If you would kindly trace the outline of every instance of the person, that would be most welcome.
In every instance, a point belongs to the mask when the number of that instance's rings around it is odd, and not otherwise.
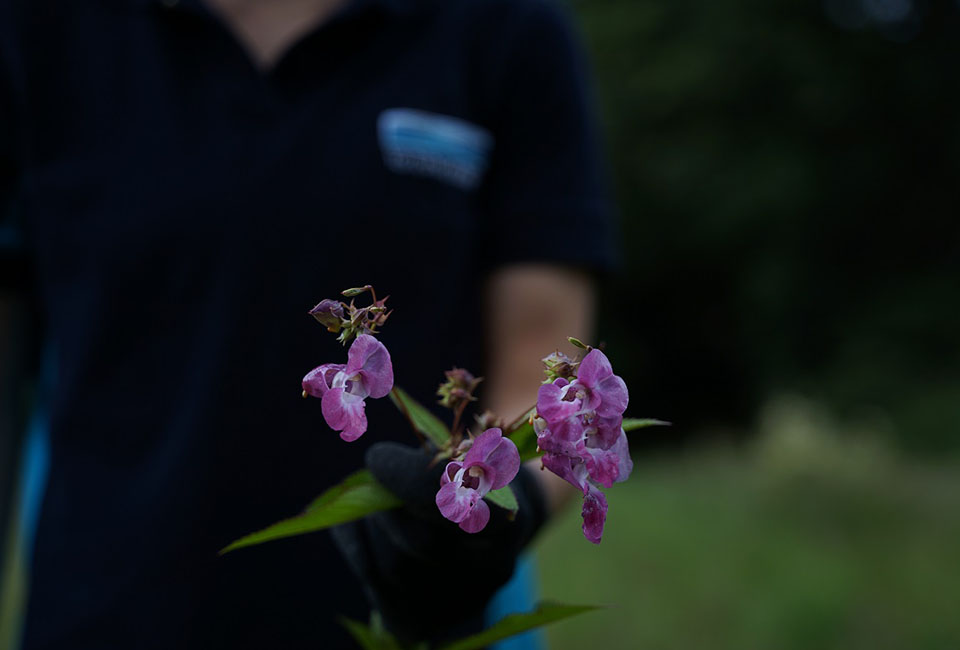
[[[396,309],[381,337],[393,356],[396,383],[428,405],[445,369],[460,365],[486,377],[482,401],[508,418],[532,404],[540,377],[539,359],[570,335],[591,337],[594,274],[612,264],[612,225],[582,58],[565,13],[546,0],[0,0],[0,201],[21,230],[20,265],[4,282],[7,301],[38,303],[43,337],[55,357],[56,380],[46,393],[49,403],[50,466],[33,554],[24,648],[350,647],[337,616],[366,620],[369,604],[330,534],[305,535],[217,557],[232,540],[299,511],[310,499],[364,464],[372,443],[414,439],[388,400],[367,403],[370,431],[349,445],[324,425],[318,401],[301,399],[299,379],[311,368],[345,353],[304,311],[349,286],[371,283]],[[448,597],[409,587],[410,602]],[[558,492],[541,485],[551,504]],[[453,623],[430,621],[438,631]]]

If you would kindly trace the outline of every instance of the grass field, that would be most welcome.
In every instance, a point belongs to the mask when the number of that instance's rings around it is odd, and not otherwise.
[[[792,448],[785,453],[699,452],[688,458],[638,462],[631,480],[608,491],[610,510],[603,542],[596,548],[579,535],[579,509],[575,507],[545,533],[538,547],[543,596],[567,602],[610,604],[610,608],[551,626],[548,635],[553,649],[732,649],[955,650],[960,648],[960,471],[955,467],[911,465],[877,454],[822,448],[807,458]]]

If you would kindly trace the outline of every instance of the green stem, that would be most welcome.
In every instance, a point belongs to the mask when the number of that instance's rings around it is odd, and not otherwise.
[[[519,418],[515,420],[506,427],[506,431],[507,435],[514,432],[529,420],[536,410],[536,405],[535,405],[524,412]]]

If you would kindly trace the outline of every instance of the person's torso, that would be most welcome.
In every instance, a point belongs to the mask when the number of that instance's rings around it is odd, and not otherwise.
[[[41,647],[44,614],[60,617],[48,637],[94,638],[105,629],[162,643],[199,628],[187,619],[203,611],[185,601],[231,596],[235,606],[247,602],[252,617],[267,616],[244,597],[275,575],[278,603],[317,593],[321,604],[343,599],[348,610],[359,607],[358,589],[314,584],[310,581],[349,580],[326,539],[216,560],[216,551],[234,538],[295,512],[319,492],[362,464],[362,450],[373,439],[413,440],[386,400],[368,406],[370,430],[359,444],[346,444],[322,422],[319,401],[301,399],[299,379],[318,363],[342,361],[346,351],[305,313],[313,304],[349,286],[372,283],[396,308],[382,336],[393,356],[398,384],[429,401],[444,368],[480,363],[477,257],[482,225],[482,178],[493,142],[490,66],[473,51],[466,11],[440,10],[398,2],[367,3],[298,42],[268,76],[257,72],[226,29],[193,4],[103,2],[42,4],[27,10],[20,42],[27,150],[21,195],[32,243],[48,332],[58,349],[59,384],[52,402],[53,464],[37,546],[30,637]],[[283,571],[300,571],[294,586],[281,586]],[[224,624],[251,627],[239,614]],[[160,607],[164,615],[134,613]],[[109,622],[117,610],[130,616]],[[247,587],[242,576],[259,576]]]

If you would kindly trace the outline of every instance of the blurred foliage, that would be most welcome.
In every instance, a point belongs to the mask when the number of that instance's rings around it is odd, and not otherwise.
[[[578,509],[571,509],[548,529],[537,546],[543,592],[560,599],[611,604],[587,619],[563,622],[547,630],[554,650],[594,648],[613,650],[710,648],[717,650],[783,649],[854,650],[951,650],[960,647],[960,622],[955,611],[960,595],[960,477],[956,467],[905,464],[892,453],[876,453],[883,445],[875,439],[864,454],[834,455],[847,443],[822,435],[816,414],[789,400],[772,406],[765,417],[771,426],[750,454],[701,450],[686,458],[638,463],[632,480],[609,491],[610,515],[600,548],[573,534],[580,525]],[[798,443],[811,453],[797,455]]]
[[[623,217],[625,273],[607,288],[604,334],[634,395],[632,412],[654,415],[679,424],[666,438],[721,424],[742,430],[769,394],[797,391],[848,414],[864,410],[887,417],[902,447],[928,452],[960,448],[960,196],[960,91],[954,79],[960,58],[960,5],[952,0],[783,0],[773,3],[762,0],[580,0],[574,3],[594,65],[609,157]]]

